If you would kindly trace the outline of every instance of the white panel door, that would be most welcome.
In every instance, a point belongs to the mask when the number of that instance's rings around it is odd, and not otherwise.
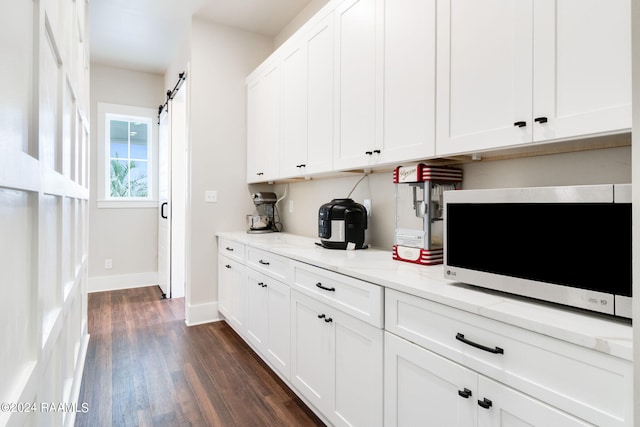
[[[479,376],[479,395],[476,399],[483,403],[478,410],[478,427],[522,427],[545,426],[578,427],[592,426],[593,425],[532,398],[483,376]]]
[[[158,141],[159,145],[158,150],[158,193],[159,213],[160,217],[158,220],[158,283],[165,297],[170,297],[171,285],[171,244],[170,207],[169,203],[171,187],[170,178],[171,163],[170,154],[170,122],[168,114],[165,108],[160,117]]]
[[[534,141],[555,139],[631,129],[631,13],[629,0],[604,1],[600,0],[536,0],[534,12],[534,92],[533,119],[545,118],[547,123],[534,123]]]
[[[335,104],[336,130],[334,146],[334,168],[339,169],[362,166],[374,162],[374,153],[381,135],[376,126],[381,125],[379,91],[381,86],[379,65],[381,59],[378,47],[376,31],[380,17],[379,0],[346,0],[336,8],[336,100]]]
[[[290,287],[276,280],[269,279],[265,282],[267,285],[267,322],[268,326],[266,352],[266,357],[276,369],[278,369],[286,378],[290,377],[291,330],[290,325]]]
[[[533,63],[532,44],[532,24],[533,0],[438,0],[437,65],[438,69],[436,142],[436,155],[443,155],[476,151],[528,142],[532,140],[531,110],[533,93],[532,82]]]
[[[383,146],[380,160],[384,163],[426,158],[435,154],[435,115],[436,65],[436,0],[389,0],[384,3],[384,28],[383,32],[384,60],[384,107]]]
[[[268,313],[267,286],[265,283],[266,279],[264,275],[249,268],[247,270],[247,299],[247,324],[246,328],[249,341],[264,355],[268,334]]]
[[[282,135],[280,176],[285,177],[295,176],[304,173],[307,161],[307,55],[305,47],[301,44],[284,54],[281,64],[282,74]]]
[[[307,164],[305,168],[305,173],[315,173],[331,171],[333,166],[334,109],[334,17],[333,12],[317,24],[306,40],[308,72],[308,96],[307,103],[308,109],[307,132]]]
[[[478,413],[477,394],[478,375],[474,372],[390,333],[384,332],[385,346],[385,386],[384,407],[385,427],[400,426],[411,427],[419,425],[426,425],[456,427],[465,427],[476,426]]]

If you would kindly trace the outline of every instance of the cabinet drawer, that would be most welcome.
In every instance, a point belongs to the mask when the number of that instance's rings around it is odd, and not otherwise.
[[[234,241],[223,238],[219,238],[218,243],[218,253],[220,254],[236,260],[244,264],[245,256],[245,245]]]
[[[632,391],[631,364],[627,361],[599,352],[460,310],[392,290],[387,290],[385,296],[386,329],[395,334],[547,403],[598,425],[627,425],[630,419],[629,396]]]
[[[298,262],[293,262],[293,286],[310,296],[322,301],[331,306],[377,327],[382,328],[383,324],[382,310],[383,298],[383,288],[373,284]]]
[[[262,250],[248,246],[246,250],[247,265],[258,271],[261,271],[272,277],[284,282],[285,283],[289,283],[291,275],[289,268],[289,261],[287,258]]]

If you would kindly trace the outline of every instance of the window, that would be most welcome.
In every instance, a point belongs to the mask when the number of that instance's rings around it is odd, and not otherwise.
[[[157,126],[155,118],[157,110],[144,108],[98,103],[98,207],[157,207],[156,186],[157,180],[155,162],[157,147]]]
[[[149,199],[149,153],[151,146],[150,140],[151,134],[150,130],[151,124],[148,119],[107,114],[109,155],[110,170],[109,175],[109,194],[107,198],[126,198]]]

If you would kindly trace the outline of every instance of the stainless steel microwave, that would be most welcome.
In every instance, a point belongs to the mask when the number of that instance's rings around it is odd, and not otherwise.
[[[631,184],[574,186],[447,191],[444,195],[444,269],[446,278],[453,280],[509,293],[622,317],[631,318],[631,299],[632,293]]]

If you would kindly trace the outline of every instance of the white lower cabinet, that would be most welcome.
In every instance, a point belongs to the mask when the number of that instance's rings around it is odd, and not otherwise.
[[[245,267],[244,265],[221,254],[218,254],[218,298],[219,312],[223,315],[239,334],[244,335],[246,327],[247,305]]]
[[[248,304],[247,327],[247,338],[262,355],[270,362],[271,366],[278,370],[285,378],[289,378],[290,372],[290,318],[289,314],[290,298],[290,290],[288,286],[259,272],[247,269],[247,298]]]
[[[486,377],[390,333],[385,332],[385,426],[411,426],[424,425],[460,427],[481,426],[558,426],[567,427],[592,425]]]
[[[383,331],[293,289],[291,295],[292,356],[291,361],[291,381],[294,387],[313,405],[327,417],[330,422],[337,426],[383,426]]]

